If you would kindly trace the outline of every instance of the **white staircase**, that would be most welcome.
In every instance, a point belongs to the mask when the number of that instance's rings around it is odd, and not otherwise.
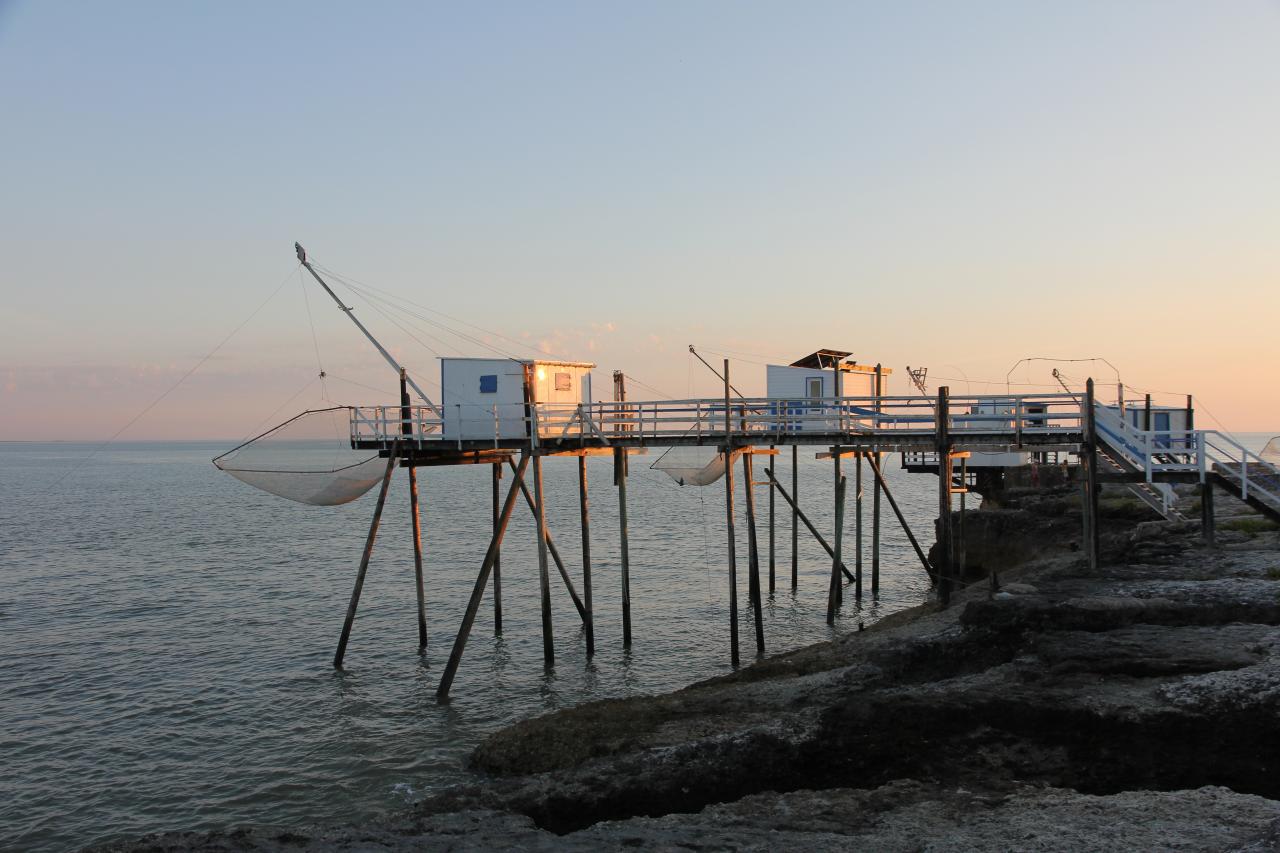
[[[1156,481],[1163,474],[1195,475],[1203,483],[1211,480],[1258,511],[1280,521],[1280,469],[1224,433],[1208,430],[1140,430],[1128,424],[1111,408],[1095,405],[1095,421],[1101,463],[1129,472],[1145,474],[1145,482],[1136,485],[1152,487],[1155,493],[1138,490],[1137,495],[1167,518],[1185,518],[1172,506],[1173,490],[1169,484]]]

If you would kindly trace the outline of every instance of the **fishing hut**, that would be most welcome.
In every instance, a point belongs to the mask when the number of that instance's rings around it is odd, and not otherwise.
[[[949,520],[955,496],[968,491],[964,466],[976,455],[1071,453],[1079,459],[1085,491],[1083,548],[1093,566],[1098,564],[1097,507],[1100,482],[1144,483],[1199,482],[1204,490],[1217,484],[1280,519],[1280,469],[1218,433],[1183,428],[1147,429],[1096,401],[1092,379],[1081,396],[1070,393],[952,397],[944,385],[934,394],[886,394],[889,368],[850,361],[848,352],[824,348],[790,364],[766,366],[766,397],[747,397],[732,384],[728,358],[719,369],[704,361],[724,385],[721,397],[682,400],[628,400],[625,374],[615,370],[608,400],[595,399],[591,363],[517,358],[442,358],[440,401],[432,401],[322,278],[299,245],[297,259],[400,376],[400,400],[379,405],[340,407],[305,413],[213,460],[223,471],[276,494],[321,506],[346,502],[377,486],[378,495],[333,662],[341,669],[392,477],[397,468],[407,469],[413,522],[420,650],[427,645],[423,560],[416,470],[425,466],[485,464],[491,466],[492,512],[490,538],[436,694],[446,699],[487,590],[492,590],[494,630],[502,626],[501,549],[516,504],[524,503],[535,519],[544,661],[554,664],[550,601],[553,585],[563,586],[583,623],[587,655],[594,653],[591,542],[586,456],[611,456],[618,509],[623,643],[632,644],[627,491],[629,456],[651,450],[690,452],[697,460],[652,465],[690,484],[709,485],[723,479],[725,487],[730,659],[739,664],[737,525],[746,523],[749,602],[757,655],[765,652],[759,524],[767,526],[769,590],[774,583],[776,497],[791,513],[792,587],[796,585],[800,529],[806,530],[832,560],[825,608],[830,623],[843,603],[846,585],[862,596],[863,483],[871,482],[871,592],[878,591],[881,501],[888,505],[945,605],[959,580],[956,555],[963,551],[963,529],[939,523],[937,561],[929,561],[883,476],[882,456],[890,452],[927,460],[938,478],[938,517]],[[547,525],[542,465],[550,457],[573,457],[577,462],[582,562],[578,586]],[[311,460],[290,469],[254,455],[293,425],[317,416],[346,427],[352,459]],[[797,455],[803,450],[832,463],[832,495],[835,522],[825,536],[802,509]],[[853,464],[854,567],[846,566],[846,464]],[[793,453],[790,488],[778,479],[773,462],[785,446]],[[757,518],[756,486],[768,488],[767,516]],[[737,466],[745,483],[742,513],[735,507]],[[765,457],[764,480],[755,473],[755,456]]]

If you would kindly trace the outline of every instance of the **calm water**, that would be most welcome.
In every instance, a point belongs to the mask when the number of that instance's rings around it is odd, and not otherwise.
[[[90,448],[76,445],[0,444],[0,756],[0,845],[16,850],[58,850],[165,829],[355,820],[398,806],[436,787],[466,779],[465,756],[483,735],[520,718],[591,699],[669,690],[728,670],[723,485],[681,489],[637,456],[630,484],[634,645],[630,655],[621,650],[616,501],[609,459],[590,460],[598,654],[588,662],[576,612],[563,588],[553,590],[557,668],[543,672],[533,525],[526,509],[514,516],[503,551],[505,636],[495,639],[487,600],[447,705],[436,704],[434,692],[487,542],[490,492],[489,467],[426,470],[424,486],[430,649],[418,654],[406,478],[397,473],[343,672],[329,666],[376,494],[339,508],[310,508],[260,493],[215,470],[207,461],[225,446],[196,444],[120,444],[82,463]],[[823,616],[828,560],[803,530],[799,595],[793,598],[784,579],[767,607],[765,625],[771,653],[829,638]],[[923,599],[928,583],[885,506],[884,586],[878,603],[847,607],[835,630],[842,632]],[[580,573],[575,462],[551,459],[545,465],[550,526],[569,565]],[[887,471],[917,531],[930,530],[935,480],[905,475],[888,456]],[[831,463],[814,461],[802,461],[801,500],[824,531],[830,524]],[[789,571],[789,513],[778,511],[779,577]],[[751,658],[745,563],[740,556],[744,661]],[[782,456],[779,473],[789,483],[789,456]],[[756,491],[763,517],[767,490]]]

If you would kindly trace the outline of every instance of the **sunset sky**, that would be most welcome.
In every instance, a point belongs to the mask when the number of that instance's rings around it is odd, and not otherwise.
[[[317,287],[301,278],[291,244],[300,240],[324,266],[457,319],[428,315],[503,350],[595,361],[673,397],[715,394],[715,379],[686,353],[691,342],[713,359],[734,356],[735,385],[763,393],[764,364],[832,346],[895,369],[894,392],[906,393],[905,365],[922,366],[957,393],[996,392],[1024,357],[1103,358],[1113,364],[1023,362],[1010,376],[1022,390],[1050,390],[1052,369],[1197,398],[1204,426],[1280,431],[1280,3],[1269,0],[1114,2],[557,3],[0,2],[0,109],[4,130],[0,214],[0,440],[101,440],[115,434],[245,322],[226,345],[119,439],[240,438],[262,424],[326,402],[387,403],[396,379]],[[357,312],[418,376],[438,378],[435,354],[353,296]],[[438,354],[487,355],[485,348],[431,327]]]

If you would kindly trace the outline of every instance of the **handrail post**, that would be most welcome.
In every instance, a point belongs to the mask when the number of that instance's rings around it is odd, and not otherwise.
[[[1206,438],[1203,432],[1197,432],[1195,435],[1196,449],[1198,460],[1199,480],[1201,484],[1205,484],[1207,477],[1206,442]]]

